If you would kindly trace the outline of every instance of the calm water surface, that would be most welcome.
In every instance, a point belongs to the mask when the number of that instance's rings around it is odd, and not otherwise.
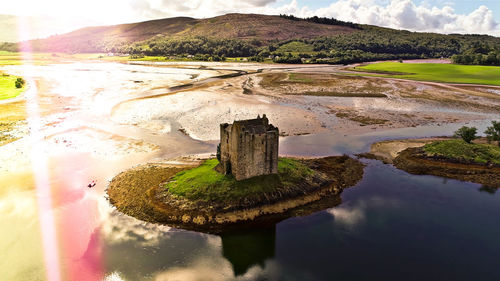
[[[497,268],[500,255],[500,226],[497,221],[500,216],[500,194],[486,190],[479,185],[431,176],[413,176],[377,161],[368,160],[364,178],[357,186],[348,189],[342,193],[343,204],[305,217],[291,218],[278,224],[273,228],[216,236],[184,231],[170,231],[161,235],[153,246],[140,246],[135,242],[106,245],[105,255],[106,267],[126,280],[146,280],[150,277],[164,276],[169,280],[184,280],[196,275],[212,277],[216,279],[269,280],[500,280],[500,272]]]
[[[93,137],[100,131],[120,132],[156,143],[167,143],[159,155],[113,159],[108,156],[115,152],[102,151],[89,155],[94,149],[115,148],[111,137],[104,136],[88,143],[89,152],[65,153],[47,158],[48,174],[40,188],[24,187],[23,175],[10,174],[0,185],[0,253],[0,280],[46,280],[49,275],[66,280],[347,280],[500,280],[499,260],[500,256],[500,194],[480,185],[430,176],[414,176],[374,160],[366,160],[365,176],[358,185],[343,191],[341,205],[303,217],[291,218],[269,228],[213,235],[173,229],[169,227],[145,223],[117,212],[105,198],[105,182],[124,169],[152,159],[172,157],[189,153],[205,153],[215,150],[215,144],[196,142],[177,132],[157,136],[131,126],[117,126],[105,117],[111,105],[122,99],[155,92],[158,87],[167,87],[190,78],[192,70],[162,69],[114,64],[92,64],[85,67],[66,65],[34,69],[34,73],[49,81],[57,80],[61,73],[65,75],[55,90],[81,100],[73,113],[69,112],[63,127],[48,128],[47,136],[54,133],[78,141],[82,136],[70,138],[74,132],[81,130],[81,124],[93,124]],[[462,124],[401,129],[350,136],[339,135],[334,133],[283,138],[280,144],[281,154],[317,156],[366,152],[373,141],[389,139],[449,135]],[[138,72],[151,90],[140,92],[144,87],[136,83]],[[85,187],[90,179],[97,179],[99,184],[92,191]],[[488,122],[471,123],[482,131]],[[163,81],[168,76],[173,82]],[[126,84],[122,77],[129,77]]]

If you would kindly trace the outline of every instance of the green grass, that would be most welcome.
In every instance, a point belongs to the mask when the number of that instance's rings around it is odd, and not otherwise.
[[[288,82],[305,83],[312,83],[313,81],[314,80],[310,77],[309,77],[306,75],[298,73],[290,73],[288,77]]]
[[[278,165],[278,174],[261,176],[249,179],[238,181],[231,175],[224,175],[219,173],[214,170],[218,163],[218,159],[211,159],[207,160],[198,167],[178,173],[165,186],[172,194],[192,200],[197,200],[217,202],[228,201],[236,201],[245,198],[258,197],[265,193],[269,193],[284,187],[290,186],[296,184],[313,175],[315,172],[299,161],[287,158],[280,158]]]
[[[30,53],[28,57],[26,53],[14,52],[0,51],[0,66],[7,65],[19,65],[23,64],[28,63],[36,65],[44,65],[56,62],[62,59],[72,59],[76,56],[67,54],[55,53]],[[29,57],[30,61],[27,62],[23,60],[28,59]]]
[[[478,84],[493,85],[500,85],[500,67],[492,66],[461,65],[449,64],[415,63],[384,62],[357,67],[355,70],[368,72],[372,71],[382,73],[387,73],[389,77],[417,80],[453,83]]]
[[[20,88],[16,88],[15,86],[15,82],[18,77],[1,73],[0,74],[0,100],[3,100],[16,97],[23,91],[24,91],[24,87]]]
[[[452,159],[461,159],[478,163],[487,163],[488,161],[496,164],[500,164],[500,147],[488,144],[471,144],[467,143],[462,140],[446,140],[444,141],[439,141],[428,144],[423,148],[427,155],[432,156],[441,156]]]
[[[281,52],[283,53],[287,52],[298,53],[317,53],[315,52],[314,51],[314,46],[312,45],[297,41],[293,41],[286,44],[280,46],[277,50],[277,52]]]

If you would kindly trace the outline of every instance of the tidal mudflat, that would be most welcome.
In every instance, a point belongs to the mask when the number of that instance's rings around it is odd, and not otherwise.
[[[500,233],[497,221],[500,210],[500,193],[476,184],[432,176],[411,175],[375,160],[362,160],[366,165],[364,178],[355,186],[341,193],[341,204],[303,217],[292,218],[263,229],[250,229],[216,235],[202,234],[144,222],[120,213],[108,203],[105,192],[109,180],[121,172],[143,163],[180,164],[183,157],[207,157],[215,153],[219,124],[264,114],[284,133],[280,145],[280,154],[306,157],[366,153],[372,142],[390,139],[449,135],[459,127],[467,123],[483,130],[491,120],[498,120],[500,100],[496,87],[464,86],[412,81],[408,82],[380,77],[354,77],[337,66],[291,66],[260,64],[187,63],[141,64],[72,62],[35,66],[2,66],[1,71],[27,78],[27,89],[17,100],[0,104],[1,109],[2,135],[8,136],[0,147],[0,248],[6,262],[0,264],[0,274],[5,280],[44,279],[47,269],[63,273],[63,279],[158,280],[173,278],[190,280],[202,272],[211,279],[250,280],[259,278],[293,280],[338,278],[364,281],[374,274],[389,280],[419,280],[430,276],[458,280],[493,280],[500,277],[492,269],[500,253],[496,240]],[[97,183],[95,187],[86,187],[91,180]]]

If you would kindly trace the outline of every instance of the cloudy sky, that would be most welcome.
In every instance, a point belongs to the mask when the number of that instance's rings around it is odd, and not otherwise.
[[[36,37],[65,32],[88,25],[102,25],[115,24],[178,16],[189,16],[199,18],[211,17],[232,12],[272,14],[284,13],[304,17],[316,15],[335,18],[348,21],[416,31],[429,31],[445,33],[476,33],[500,36],[500,0],[344,0],[179,0],[43,0],[17,0],[3,2],[0,14],[26,17],[25,22],[31,23],[31,35],[24,33],[24,37]],[[0,16],[0,31],[13,30],[12,17],[9,22]]]

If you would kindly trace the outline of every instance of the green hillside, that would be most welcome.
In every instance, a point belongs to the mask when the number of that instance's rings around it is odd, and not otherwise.
[[[200,19],[181,17],[110,26],[88,27],[65,34],[19,44],[9,43],[0,44],[0,50],[17,51],[25,44],[29,44],[37,52],[89,53],[123,53],[138,56],[161,56],[176,59],[195,56],[200,60],[223,60],[227,57],[247,57],[251,60],[262,61],[270,57],[276,62],[287,63],[319,63],[342,64],[365,61],[446,57],[463,58],[455,55],[461,54],[468,50],[473,53],[485,53],[484,61],[492,61],[489,57],[500,49],[500,38],[483,35],[448,35],[432,33],[420,33],[345,22],[333,19],[315,17],[304,19],[284,15],[276,16],[249,14],[229,14],[212,18]],[[471,61],[480,64],[484,60],[475,58]],[[471,56],[465,56],[463,61],[468,62]]]

